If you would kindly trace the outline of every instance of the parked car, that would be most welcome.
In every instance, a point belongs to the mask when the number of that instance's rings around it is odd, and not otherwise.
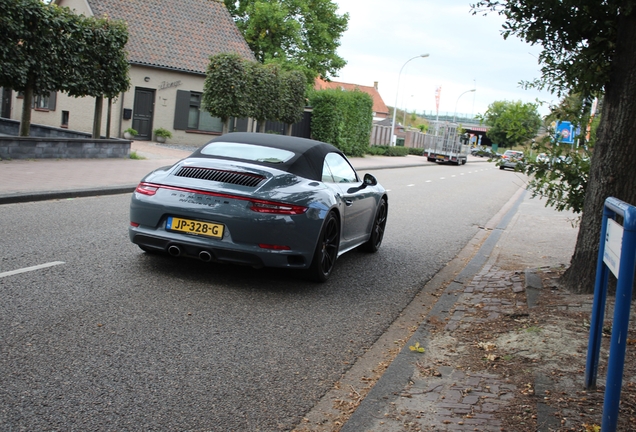
[[[471,153],[472,155],[480,157],[485,157],[493,159],[501,157],[500,156],[500,154],[494,151],[493,151],[491,147],[477,147],[473,149],[472,148]]]
[[[522,165],[524,162],[524,156],[523,152],[519,151],[511,150],[506,150],[502,156],[500,161],[499,168],[502,170],[506,168],[510,168],[514,169],[520,164]]]
[[[537,163],[549,163],[550,161],[550,160],[549,156],[545,153],[541,153],[537,155],[536,160]]]
[[[255,267],[272,267],[304,269],[313,280],[326,281],[332,273],[337,258],[342,254],[359,246],[369,252],[376,252],[382,243],[388,212],[388,195],[373,175],[366,174],[361,178],[341,151],[332,145],[312,140],[271,134],[249,133],[230,133],[214,139],[174,165],[155,170],[141,180],[131,198],[129,238],[143,250],[209,261],[243,264]]]

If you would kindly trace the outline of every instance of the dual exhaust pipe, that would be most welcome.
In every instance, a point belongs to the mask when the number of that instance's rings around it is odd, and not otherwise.
[[[167,250],[170,255],[176,257],[181,256],[182,252],[181,248],[177,245],[173,245],[175,244],[169,246]],[[211,262],[213,257],[211,253],[205,250],[201,250],[198,255],[199,259],[205,262]]]

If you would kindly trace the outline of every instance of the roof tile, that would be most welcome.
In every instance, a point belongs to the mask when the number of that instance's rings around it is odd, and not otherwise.
[[[216,0],[87,0],[95,16],[123,20],[128,24],[129,40],[126,47],[131,63],[151,66],[162,67],[204,74],[208,65],[210,56],[221,53],[235,53],[249,60],[256,60],[222,1]]]
[[[388,117],[389,110],[379,93],[377,88],[374,86],[362,86],[362,85],[346,83],[330,81],[326,81],[316,77],[314,88],[317,90],[332,89],[342,89],[348,91],[359,90],[368,94],[373,98],[373,110],[377,115],[382,114],[386,114]]]

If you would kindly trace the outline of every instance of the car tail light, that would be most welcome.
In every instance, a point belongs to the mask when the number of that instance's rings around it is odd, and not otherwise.
[[[288,204],[267,201],[255,200],[250,201],[250,209],[255,212],[262,213],[278,214],[293,215],[302,214],[307,211],[307,207]]]
[[[277,250],[290,250],[292,249],[288,246],[282,245],[262,244],[259,244],[259,247],[264,249]]]
[[[140,183],[134,191],[145,195],[151,196],[155,195],[159,187],[152,185],[144,183]]]
[[[139,227],[140,224],[135,222],[132,222],[131,220],[130,225],[133,227]]]
[[[193,189],[149,183],[141,183],[136,187],[136,192],[151,196],[155,194],[159,188],[178,191],[212,196],[247,201],[249,201],[251,210],[256,212],[263,213],[287,215],[298,215],[307,212],[307,207],[296,205],[277,202],[264,200],[256,200],[248,197]]]

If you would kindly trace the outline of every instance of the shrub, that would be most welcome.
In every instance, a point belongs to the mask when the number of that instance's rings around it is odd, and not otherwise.
[[[313,108],[311,126],[313,138],[332,144],[349,156],[363,156],[368,149],[372,125],[372,119],[373,113],[372,109],[373,101],[369,95],[360,91],[345,91],[332,89],[311,92],[310,104]]]
[[[396,156],[405,156],[409,154],[409,148],[398,146],[372,146],[368,148],[367,153],[373,155]]]
[[[367,150],[367,154],[379,156],[377,155],[385,155],[386,151],[386,147],[382,146],[370,146]]]
[[[164,128],[158,128],[153,131],[155,135],[159,137],[172,138],[172,133],[168,130]]]

